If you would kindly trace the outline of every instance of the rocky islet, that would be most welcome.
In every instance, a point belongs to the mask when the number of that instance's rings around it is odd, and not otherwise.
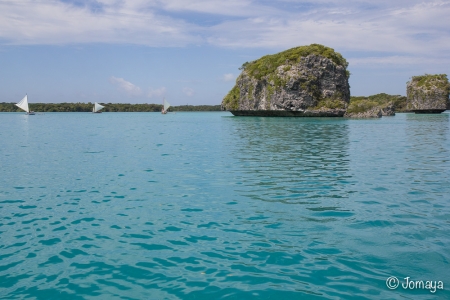
[[[255,61],[242,65],[242,72],[236,80],[236,84],[224,99],[222,103],[222,109],[231,111],[238,114],[253,115],[257,114],[268,115],[272,114],[282,116],[284,111],[289,116],[296,113],[308,116],[343,116],[350,100],[350,87],[348,83],[349,73],[346,68],[348,63],[341,55],[330,48],[316,44],[293,48],[277,54],[265,56]]]
[[[450,108],[449,94],[450,90],[450,85],[446,74],[427,74],[420,76],[413,76],[407,84],[407,107],[408,109],[417,113],[440,113]]]
[[[407,86],[407,98],[397,95],[380,94],[368,97],[350,97],[350,87],[348,81],[351,73],[347,70],[348,64],[344,57],[333,49],[319,44],[293,48],[276,54],[264,56],[257,60],[243,64],[235,85],[222,101],[221,109],[231,111],[234,115],[243,116],[308,116],[370,118],[378,118],[382,116],[394,116],[396,110],[432,113],[441,112],[450,108],[449,95],[449,83],[446,74],[434,75],[414,76]]]

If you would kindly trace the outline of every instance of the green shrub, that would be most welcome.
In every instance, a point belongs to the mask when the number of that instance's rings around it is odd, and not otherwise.
[[[413,76],[411,80],[412,84],[414,82],[417,87],[421,87],[427,90],[429,90],[433,87],[435,87],[441,89],[445,91],[450,91],[450,85],[446,74],[424,74],[426,75],[417,76]]]
[[[358,113],[368,111],[380,105],[378,103],[374,101],[365,100],[361,100],[359,101],[351,101],[348,107],[347,112],[350,113]]]
[[[350,98],[350,102],[348,106],[347,113],[358,113],[367,111],[377,107],[381,108],[385,108],[391,104],[391,103],[395,105],[396,111],[400,111],[406,109],[406,97],[398,95],[390,95],[383,93],[378,94],[366,97],[364,96],[356,96],[358,97],[353,96]]]
[[[306,57],[312,54],[319,55],[330,59],[337,65],[347,68],[348,63],[342,55],[334,51],[334,49],[318,44],[312,44],[308,46],[302,46],[290,49],[276,54],[264,56],[257,60],[251,62],[247,62],[242,65],[241,69],[243,69],[251,76],[259,80],[266,75],[274,72],[278,66],[285,64],[292,64],[299,63],[302,57]]]
[[[226,109],[231,110],[237,110],[239,107],[240,90],[238,86],[236,84],[232,89],[225,97],[223,100],[223,103]]]
[[[321,99],[314,108],[315,109],[325,108],[330,109],[345,109],[345,102],[338,99],[324,98],[326,99]]]

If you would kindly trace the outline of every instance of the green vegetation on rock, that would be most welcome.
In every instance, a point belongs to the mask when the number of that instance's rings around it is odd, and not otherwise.
[[[412,83],[415,83],[416,86],[422,88],[426,90],[430,90],[434,87],[435,88],[441,89],[445,91],[450,91],[450,85],[446,74],[424,74],[426,75],[417,76],[413,76],[411,80]]]
[[[351,97],[350,103],[347,110],[347,113],[355,114],[364,112],[369,111],[378,106],[379,104],[378,102],[369,100],[365,97],[361,97],[363,99],[354,99],[359,97]]]
[[[236,84],[232,89],[224,98],[222,104],[230,110],[237,110],[239,107],[240,90],[238,86]]]
[[[325,99],[321,99],[313,109],[315,110],[319,110],[323,108],[328,109],[345,109],[346,103],[342,101],[334,99],[330,99],[329,98]]]
[[[334,51],[334,49],[318,44],[310,44],[312,45],[293,48],[276,54],[264,56],[257,60],[251,62],[247,62],[242,65],[241,69],[243,69],[251,76],[259,80],[268,74],[272,73],[281,65],[299,63],[302,57],[306,57],[312,54],[322,56],[330,59],[337,65],[347,68],[348,63],[342,55]],[[284,71],[288,71],[287,67]]]
[[[385,108],[392,104],[393,104],[397,112],[406,111],[406,97],[398,95],[390,95],[383,93],[378,94],[366,97],[367,96],[353,96],[350,98],[350,102],[347,109],[347,113],[351,113],[354,114],[369,111],[377,107],[381,109]]]
[[[345,109],[347,105],[346,102],[341,100],[341,97],[338,92],[333,98],[324,98],[319,100],[317,104],[313,109],[315,110],[326,109]]]
[[[274,74],[270,74],[269,78],[269,82],[274,86],[276,90],[280,90],[283,86],[285,86],[287,82],[286,81],[285,79],[278,76]]]

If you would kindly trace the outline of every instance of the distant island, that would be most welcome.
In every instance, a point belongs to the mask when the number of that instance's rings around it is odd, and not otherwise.
[[[381,110],[386,112],[393,109],[397,112],[413,112],[407,108],[407,97],[399,95],[391,95],[384,93],[368,96],[351,96],[347,109],[347,114],[367,114],[367,112]],[[92,112],[93,103],[30,103],[30,108],[35,111],[40,112]],[[102,103],[105,107],[101,110],[104,112],[161,112],[162,105],[158,104],[137,104],[115,103]],[[221,105],[184,105],[180,106],[174,106],[170,107],[169,111],[177,112],[200,111],[221,111]],[[23,111],[12,103],[4,102],[0,104],[0,112],[21,112]]]
[[[94,105],[94,103],[79,103],[29,103],[30,109],[36,112],[91,112]],[[160,104],[139,104],[117,103],[102,103],[105,107],[101,110],[104,112],[160,112],[163,106]],[[179,111],[221,111],[221,105],[183,105],[181,106],[171,106],[169,110],[174,112]],[[15,105],[15,103],[0,103],[0,112],[21,112],[22,110]]]

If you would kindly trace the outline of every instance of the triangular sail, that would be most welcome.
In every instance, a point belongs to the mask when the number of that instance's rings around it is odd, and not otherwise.
[[[167,111],[170,106],[170,105],[164,98],[164,110]]]
[[[96,112],[102,109],[103,108],[105,107],[101,105],[96,102],[95,103],[94,108],[94,112]]]
[[[29,111],[29,107],[28,105],[27,94],[21,101],[16,104],[14,104],[28,113]]]

